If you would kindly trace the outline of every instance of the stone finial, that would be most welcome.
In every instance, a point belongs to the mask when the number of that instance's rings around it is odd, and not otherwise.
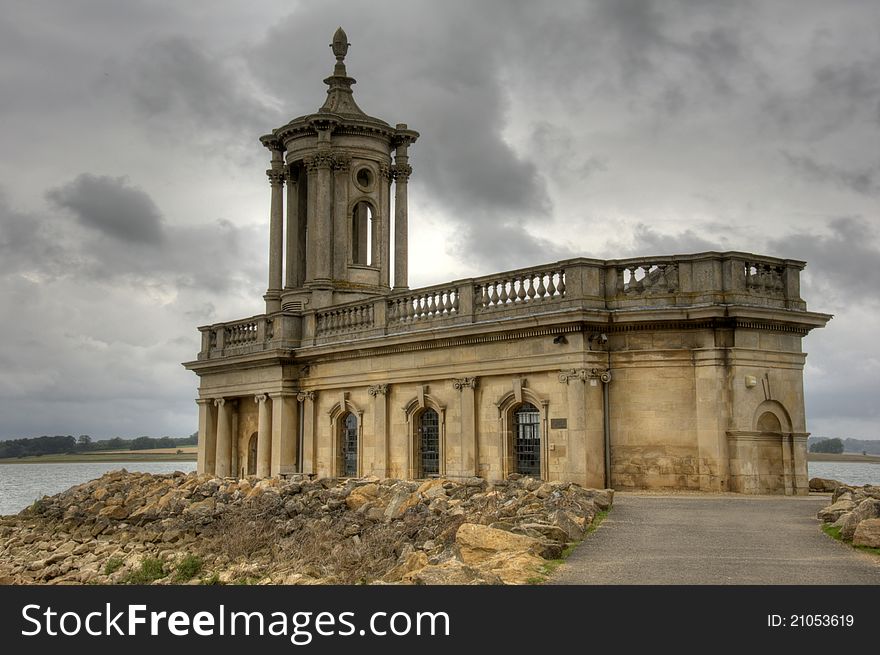
[[[342,27],[340,26],[333,35],[333,39],[330,45],[338,63],[342,64],[349,48],[348,38]]]

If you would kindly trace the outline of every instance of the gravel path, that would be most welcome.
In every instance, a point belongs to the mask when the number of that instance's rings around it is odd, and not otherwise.
[[[583,542],[549,580],[551,584],[880,584],[880,557],[861,553],[824,535],[815,517],[818,510],[830,502],[830,495],[815,495],[807,497],[747,496],[728,494],[659,494],[617,493],[612,511],[599,528]]]

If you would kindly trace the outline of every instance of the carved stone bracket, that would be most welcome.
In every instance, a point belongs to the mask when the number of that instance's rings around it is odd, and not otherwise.
[[[393,179],[393,174],[391,168],[388,164],[382,163],[379,167],[379,171],[382,178],[386,180],[390,180]]]
[[[466,377],[462,378],[453,378],[453,385],[454,389],[460,391],[466,388],[476,389],[478,384],[478,378],[474,377]]]
[[[580,369],[572,369],[561,371],[558,375],[559,383],[567,384],[572,380],[579,380],[583,383],[591,379],[596,379],[600,380],[604,383],[610,382],[611,378],[611,373],[610,369],[601,369],[597,368],[587,369],[584,368]]]
[[[561,371],[558,376],[560,383],[568,384],[572,380],[579,380],[584,382],[591,377],[589,369],[571,369],[566,371]]]
[[[374,397],[380,395],[386,395],[388,390],[389,384],[379,384],[377,385],[373,385],[368,387],[368,394]]]

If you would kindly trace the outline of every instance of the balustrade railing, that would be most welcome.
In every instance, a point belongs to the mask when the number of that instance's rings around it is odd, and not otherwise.
[[[797,310],[807,309],[799,293],[799,274],[805,263],[744,253],[711,253],[618,260],[573,259],[545,266],[456,281],[448,284],[376,296],[370,299],[298,313],[284,312],[203,327],[201,358],[222,357],[263,349],[323,344],[355,338],[363,338],[503,320],[514,320],[547,311],[559,312],[570,308],[606,311],[719,304],[741,304]]]
[[[387,319],[389,324],[400,323],[407,323],[457,315],[460,310],[460,300],[458,288],[452,288],[432,289],[410,293],[404,296],[392,298],[387,301]]]
[[[503,274],[484,281],[480,279],[474,286],[474,304],[476,310],[484,310],[504,308],[512,305],[530,303],[564,298],[566,294],[565,273],[563,269],[548,269],[550,270],[528,271],[511,274]]]
[[[369,328],[373,326],[373,303],[368,303],[351,306],[338,307],[320,311],[316,313],[315,332],[317,336],[321,335],[355,331]]]

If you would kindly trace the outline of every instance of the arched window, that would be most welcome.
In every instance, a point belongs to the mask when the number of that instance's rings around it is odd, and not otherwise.
[[[758,422],[758,430],[767,433],[779,433],[783,432],[781,423],[778,417],[773,412],[767,411],[760,416]]]
[[[421,412],[418,421],[418,460],[420,464],[419,477],[427,477],[433,475],[439,475],[440,469],[440,423],[438,413],[430,407]]]
[[[255,476],[257,471],[257,434],[255,431],[251,436],[248,442],[247,453],[247,476]]]
[[[351,226],[351,251],[352,263],[360,265],[374,265],[373,261],[374,255],[372,251],[373,229],[373,210],[369,203],[360,200],[353,208]]]
[[[358,474],[358,419],[353,413],[347,412],[339,423],[340,427],[339,444],[340,442],[340,458],[339,467],[340,475],[344,477],[356,477]]]
[[[541,478],[541,451],[540,412],[532,403],[525,402],[513,411],[513,438],[514,472],[521,474]]]

